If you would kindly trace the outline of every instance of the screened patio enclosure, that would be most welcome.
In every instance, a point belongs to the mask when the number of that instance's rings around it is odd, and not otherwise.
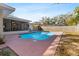
[[[4,32],[11,31],[22,31],[30,29],[29,28],[29,23],[27,22],[18,21],[18,20],[6,19],[4,17],[3,22],[3,30]]]

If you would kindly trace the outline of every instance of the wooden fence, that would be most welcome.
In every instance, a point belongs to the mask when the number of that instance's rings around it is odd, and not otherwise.
[[[46,31],[51,31],[64,32],[74,32],[78,31],[77,26],[42,26],[42,28]]]

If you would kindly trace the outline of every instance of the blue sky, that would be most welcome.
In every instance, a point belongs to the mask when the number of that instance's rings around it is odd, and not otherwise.
[[[75,7],[79,6],[79,4],[75,3],[69,3],[71,4],[65,3],[67,4],[62,4],[48,3],[7,3],[7,5],[11,6],[15,8],[16,8],[15,12],[12,14],[18,17],[22,18],[33,21],[33,22],[41,20],[41,17],[45,17],[45,16],[49,17],[53,17],[59,15],[69,13],[73,11]]]

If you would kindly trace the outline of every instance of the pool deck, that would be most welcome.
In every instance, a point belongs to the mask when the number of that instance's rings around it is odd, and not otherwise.
[[[7,46],[13,50],[17,55],[22,56],[47,56],[54,55],[58,44],[61,36],[62,34],[62,32],[54,32],[56,33],[55,36],[51,37],[50,40],[45,41],[47,40],[43,41],[35,41],[31,39],[28,39],[24,40],[20,38],[19,39],[19,35],[6,35],[5,38],[6,42],[4,46]]]

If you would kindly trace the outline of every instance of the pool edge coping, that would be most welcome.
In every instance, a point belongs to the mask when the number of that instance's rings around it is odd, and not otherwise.
[[[57,48],[62,35],[63,35],[63,31],[60,36],[59,34],[50,45],[47,49],[43,54],[43,56],[55,56],[56,50]]]

